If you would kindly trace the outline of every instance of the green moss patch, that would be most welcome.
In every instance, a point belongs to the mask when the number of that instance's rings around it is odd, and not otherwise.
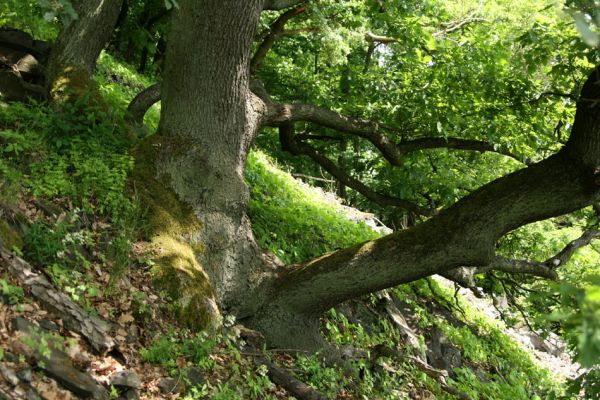
[[[23,245],[23,240],[19,233],[11,227],[7,221],[3,219],[0,219],[0,245],[9,250],[15,248],[22,249]]]
[[[214,324],[221,318],[216,304],[214,290],[205,271],[198,261],[196,254],[204,250],[203,244],[193,239],[195,235],[201,227],[201,223],[195,215],[192,209],[180,201],[175,193],[171,190],[167,177],[156,177],[155,159],[157,150],[161,145],[161,137],[156,135],[143,141],[135,150],[136,163],[133,174],[133,185],[143,205],[147,210],[146,227],[155,263],[152,271],[155,283],[159,289],[166,291],[175,302],[176,312],[179,321],[191,329],[204,329]]]

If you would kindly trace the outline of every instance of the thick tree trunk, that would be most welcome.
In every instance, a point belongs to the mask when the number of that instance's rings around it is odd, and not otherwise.
[[[51,98],[56,99],[62,97],[67,88],[82,87],[89,85],[89,78],[95,70],[96,62],[100,53],[109,41],[118,18],[123,0],[87,0],[74,3],[79,18],[62,30],[51,52],[46,71],[46,87]]]
[[[249,195],[243,176],[247,155],[265,110],[264,104],[252,94],[249,88],[249,56],[262,5],[262,0],[237,1],[233,0],[183,0],[171,20],[170,37],[175,39],[168,42],[162,90],[162,111],[158,138],[160,147],[156,164],[158,176],[165,177],[180,200],[191,206],[202,225],[196,234],[185,239],[205,246],[195,254],[200,265],[208,275],[222,307],[233,310],[239,315],[249,314],[261,302],[255,290],[262,276],[263,256],[253,239],[246,210]]]

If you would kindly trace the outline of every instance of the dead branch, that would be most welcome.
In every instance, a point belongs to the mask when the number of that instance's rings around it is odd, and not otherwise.
[[[34,271],[33,267],[21,258],[10,253],[0,246],[0,267],[12,275],[25,288],[30,291],[31,295],[48,311],[52,312],[61,317],[68,328],[82,335],[98,353],[104,353],[112,350],[115,345],[114,341],[108,334],[110,324],[98,317],[89,315],[82,307],[72,301],[69,296],[59,291],[42,275]]]

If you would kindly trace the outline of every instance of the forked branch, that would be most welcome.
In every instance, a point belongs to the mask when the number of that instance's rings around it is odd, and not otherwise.
[[[444,274],[445,277],[454,281],[464,287],[469,288],[475,286],[474,279],[474,275],[492,271],[499,271],[511,274],[517,273],[530,275],[553,280],[559,279],[555,269],[567,263],[579,248],[589,245],[595,239],[600,239],[600,231],[596,230],[587,230],[580,237],[570,242],[559,253],[543,262],[525,260],[511,259],[503,257],[495,257],[491,263],[483,267],[462,267],[451,270]]]
[[[306,11],[304,6],[298,6],[295,8],[291,9],[280,15],[270,27],[269,32],[265,37],[252,58],[250,62],[250,71],[253,75],[259,67],[269,51],[273,46],[276,40],[284,33],[284,29],[287,22],[294,17]]]

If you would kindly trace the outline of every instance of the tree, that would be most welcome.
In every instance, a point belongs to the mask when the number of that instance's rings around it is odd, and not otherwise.
[[[62,30],[53,47],[46,69],[46,86],[51,98],[57,98],[65,96],[65,90],[81,89],[89,85],[89,79],[95,68],[100,53],[112,35],[123,0],[108,0],[106,1],[73,1],[74,8],[78,17]]]
[[[295,133],[295,124],[305,121],[368,141],[391,165],[401,165],[408,153],[429,148],[444,148],[496,152],[519,158],[507,149],[500,149],[483,140],[456,137],[395,140],[389,136],[393,130],[376,122],[348,116],[310,104],[273,101],[260,82],[251,79],[250,64],[256,69],[264,55],[251,53],[262,10],[285,10],[304,2],[288,0],[207,1],[181,0],[172,16],[161,90],[162,108],[159,132],[137,148],[136,184],[149,207],[155,245],[160,251],[159,281],[175,287],[182,315],[191,326],[205,325],[218,316],[218,308],[234,314],[244,323],[263,332],[272,346],[314,349],[323,347],[318,328],[321,313],[345,300],[438,273],[450,274],[460,267],[531,273],[548,277],[554,273],[553,265],[512,262],[495,257],[495,245],[506,233],[528,223],[571,212],[597,202],[600,196],[600,114],[597,109],[600,98],[600,69],[594,69],[581,90],[574,123],[568,141],[560,151],[483,186],[441,211],[398,196],[391,196],[374,191],[329,160],[322,151],[308,144],[302,134]],[[344,184],[379,204],[392,205],[429,219],[406,230],[297,264],[284,266],[255,243],[246,211],[248,192],[242,176],[247,155],[259,129],[265,125],[278,128],[283,149],[308,156]],[[371,43],[396,41],[393,37],[371,34],[366,37]],[[465,26],[469,21],[465,20],[440,30],[442,35]],[[369,46],[364,69],[369,70],[374,46]],[[271,25],[271,33],[277,34],[285,20]],[[267,33],[262,54],[274,42]],[[278,18],[302,14],[298,8]]]

